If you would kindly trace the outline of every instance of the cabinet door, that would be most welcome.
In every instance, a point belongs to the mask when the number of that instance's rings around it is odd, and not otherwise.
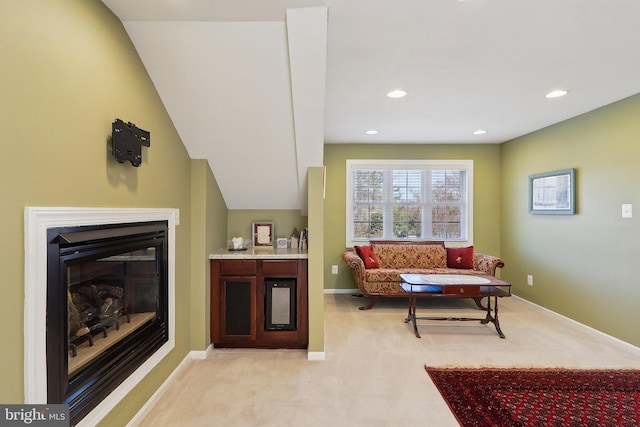
[[[224,341],[244,341],[256,339],[256,281],[255,277],[221,277],[221,339]]]

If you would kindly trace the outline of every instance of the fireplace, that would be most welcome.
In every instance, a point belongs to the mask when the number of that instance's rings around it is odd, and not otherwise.
[[[35,220],[36,225],[27,225],[27,265],[25,299],[25,402],[30,403],[63,403],[69,405],[72,424],[95,425],[173,346],[173,276],[174,258],[173,230],[178,213],[173,210],[83,210],[82,218],[73,218],[79,213],[75,210],[64,210],[70,218],[63,218],[60,210],[53,208],[53,220]],[[44,258],[46,285],[38,285],[29,274],[39,275],[42,268],[30,269],[37,263],[43,266],[43,260],[34,261],[29,253],[34,251],[34,258]],[[45,383],[33,377],[42,366],[42,359],[29,360],[29,350],[40,354],[44,360]],[[44,321],[44,343],[34,336],[43,332],[28,325],[35,320]],[[41,297],[29,308],[29,292],[44,292],[44,305]],[[42,208],[28,208],[27,218],[34,214],[38,217]],[[31,315],[36,305],[46,313]],[[28,378],[26,370],[32,370],[35,364],[36,371]],[[38,235],[38,242],[29,242],[34,235]]]
[[[167,222],[141,223],[52,228],[48,230],[47,272],[47,389],[48,403],[68,403],[72,423],[76,422],[90,411],[134,370],[167,341]]]

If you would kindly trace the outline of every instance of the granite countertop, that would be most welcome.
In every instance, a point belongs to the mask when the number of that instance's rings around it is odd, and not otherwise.
[[[251,247],[246,250],[238,251],[231,251],[227,249],[220,249],[209,255],[209,259],[307,259],[308,257],[307,250],[296,249],[288,248],[284,249],[268,248],[255,248]]]

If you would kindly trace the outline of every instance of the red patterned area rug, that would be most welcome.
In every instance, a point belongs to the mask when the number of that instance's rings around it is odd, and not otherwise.
[[[424,367],[446,401],[462,427],[552,426],[564,427],[569,426],[640,426],[640,370],[582,370],[560,369],[500,369],[494,368],[472,369],[434,368]]]

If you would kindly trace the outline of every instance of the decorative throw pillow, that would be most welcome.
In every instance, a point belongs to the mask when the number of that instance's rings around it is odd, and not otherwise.
[[[468,247],[460,248],[446,248],[447,254],[447,267],[451,268],[464,269],[473,269],[473,245]]]
[[[366,269],[375,268],[379,268],[380,266],[379,262],[375,254],[372,246],[354,246],[358,254],[363,261]]]

